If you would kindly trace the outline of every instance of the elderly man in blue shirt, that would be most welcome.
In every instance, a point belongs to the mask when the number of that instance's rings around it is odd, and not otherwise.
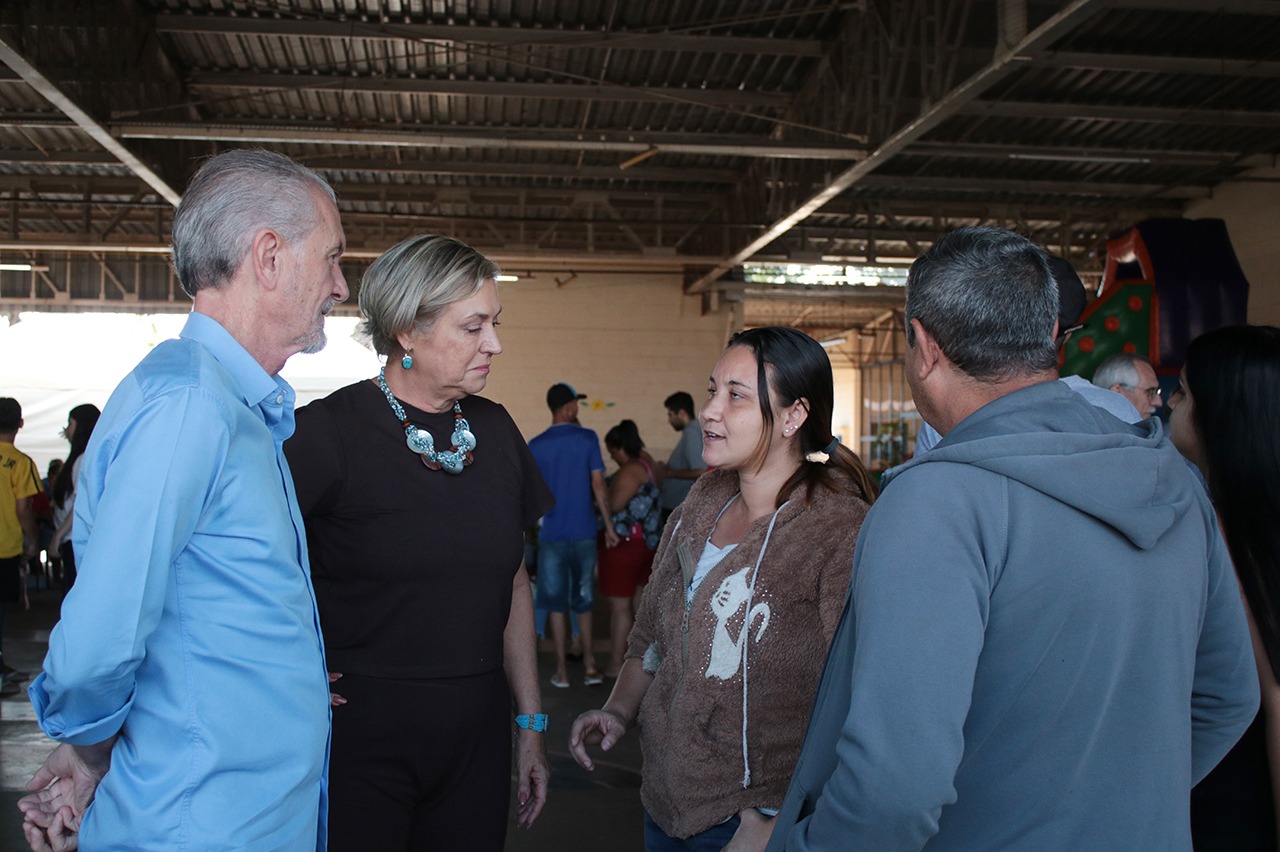
[[[86,848],[292,850],[325,848],[329,691],[303,527],[282,445],[294,430],[294,391],[276,375],[290,355],[324,346],[324,316],[349,294],[338,264],[345,242],[332,190],[322,177],[282,156],[264,151],[230,151],[209,160],[197,174],[173,217],[174,266],[195,307],[179,339],[158,345],[113,392],[86,453],[78,487],[73,545],[82,571],[52,635],[43,673],[29,689],[42,730],[60,742],[30,786],[53,785],[21,802],[31,848],[68,848],[80,839]]]

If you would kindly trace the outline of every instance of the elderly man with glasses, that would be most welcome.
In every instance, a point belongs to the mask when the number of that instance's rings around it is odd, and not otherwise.
[[[1130,401],[1145,420],[1151,418],[1163,405],[1158,379],[1150,362],[1144,357],[1129,353],[1119,353],[1104,360],[1095,371],[1092,382],[1096,386],[1116,392]]]

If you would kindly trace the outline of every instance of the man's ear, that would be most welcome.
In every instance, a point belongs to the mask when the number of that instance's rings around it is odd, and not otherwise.
[[[910,322],[915,342],[917,371],[922,379],[935,369],[943,355],[940,347],[937,342],[918,320],[913,318]]]
[[[272,228],[263,228],[257,232],[252,240],[249,259],[253,264],[257,279],[262,282],[266,289],[275,289],[280,283],[283,270],[284,238]]]

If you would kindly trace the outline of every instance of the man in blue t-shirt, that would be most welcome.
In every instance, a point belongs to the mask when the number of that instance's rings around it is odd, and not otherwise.
[[[565,383],[557,383],[548,390],[546,400],[552,415],[552,425],[529,442],[530,449],[556,501],[554,508],[543,517],[539,537],[536,607],[547,612],[558,666],[551,685],[562,688],[568,686],[566,648],[566,613],[571,611],[577,616],[584,655],[587,686],[603,682],[594,662],[591,620],[596,549],[596,520],[593,508],[608,519],[603,462],[596,433],[577,424],[578,400],[586,397]],[[604,524],[605,545],[612,548],[619,540],[610,525]]]

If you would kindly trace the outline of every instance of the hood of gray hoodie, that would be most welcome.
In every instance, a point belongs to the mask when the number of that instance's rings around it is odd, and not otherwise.
[[[1007,394],[976,411],[955,427],[935,448],[886,473],[881,488],[890,488],[893,480],[918,465],[937,463],[967,464],[1005,476],[1110,525],[1143,550],[1154,546],[1177,519],[1187,514],[1199,488],[1189,466],[1167,438],[1162,423],[1156,418],[1129,425],[1088,403],[1060,382],[1048,381]]]

